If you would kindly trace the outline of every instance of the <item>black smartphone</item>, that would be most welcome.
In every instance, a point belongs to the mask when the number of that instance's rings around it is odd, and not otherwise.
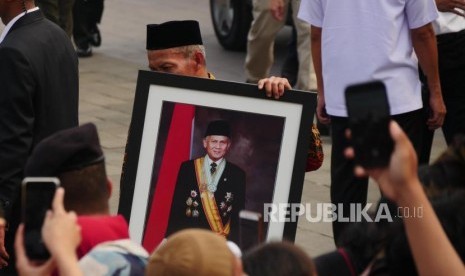
[[[55,192],[60,183],[59,179],[54,177],[26,177],[22,182],[22,220],[24,224],[24,244],[28,258],[32,260],[47,260],[50,256],[50,255],[43,241],[41,231],[45,216],[46,213],[51,207]]]
[[[380,81],[375,81],[371,82],[363,83],[348,86],[345,91],[346,104],[348,113],[349,127],[351,131],[351,143],[355,152],[355,162],[365,168],[371,168],[384,167],[388,166],[393,148],[393,142],[389,130],[389,123],[391,119],[390,110],[386,89],[384,83]]]
[[[261,213],[251,211],[247,210],[242,210],[239,212],[240,226],[240,247],[243,252],[250,248],[264,241],[263,232],[263,217]]]

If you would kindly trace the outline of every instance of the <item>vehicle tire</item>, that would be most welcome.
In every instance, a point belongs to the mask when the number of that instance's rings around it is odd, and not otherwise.
[[[219,42],[226,50],[239,51],[244,51],[246,48],[248,33],[252,19],[252,6],[251,1],[243,0],[210,0],[210,9],[213,26],[217,38]]]

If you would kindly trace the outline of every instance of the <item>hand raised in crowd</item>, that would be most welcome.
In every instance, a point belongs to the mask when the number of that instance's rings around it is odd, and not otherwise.
[[[390,133],[395,145],[391,158],[389,166],[385,168],[379,168],[367,170],[359,166],[355,168],[355,174],[359,176],[368,175],[375,179],[384,195],[398,204],[397,206],[411,210],[415,208],[423,208],[422,216],[407,216],[403,218],[408,241],[419,275],[464,275],[465,271],[465,266],[449,240],[424,191],[418,178],[417,168],[418,164],[417,157],[413,147],[407,136],[396,122],[392,121],[390,124]],[[348,158],[352,158],[354,153],[352,148],[348,148],[345,153]]]
[[[465,16],[465,0],[436,0],[436,5],[439,11],[444,12],[450,12],[461,16]]]
[[[8,262],[9,256],[6,250],[4,240],[5,240],[5,236],[6,222],[4,219],[0,218],[0,269],[8,265]]]
[[[417,174],[418,160],[414,148],[406,135],[395,121],[391,121],[389,126],[391,135],[395,146],[391,157],[389,166],[386,168],[374,168],[368,170],[359,166],[355,166],[355,176],[371,176],[378,184],[381,190],[386,197],[397,203],[401,200],[402,195],[413,186],[420,186]],[[346,157],[352,159],[355,153],[352,148],[348,148],[345,152]]]
[[[287,79],[285,78],[271,76],[270,78],[265,78],[258,81],[258,89],[264,89],[267,96],[270,97],[274,97],[275,99],[279,99],[284,93],[285,90],[292,89],[292,87]]]
[[[20,276],[30,276],[34,275],[41,276],[49,275],[53,272],[56,267],[55,261],[51,258],[45,262],[40,263],[29,259],[26,254],[25,250],[24,241],[24,224],[20,224],[18,228],[16,233],[15,240],[16,267]]]
[[[77,223],[77,215],[73,211],[69,212],[65,211],[63,202],[64,196],[64,188],[58,188],[55,194],[52,206],[52,211],[48,211],[42,229],[42,237],[46,245],[52,256],[56,259],[65,256],[75,256],[77,261],[76,250],[81,241],[80,227]]]
[[[29,259],[26,254],[24,244],[24,226],[22,223],[18,228],[15,239],[15,248],[17,260],[16,266],[20,275],[26,276],[33,275],[35,276],[50,275],[57,267],[60,275],[83,275],[79,268],[76,249],[81,240],[80,228],[77,222],[77,215],[73,212],[66,212],[63,204],[64,192],[64,188],[58,188],[55,194],[52,205],[52,210],[47,212],[42,229],[42,237],[47,248],[51,254],[51,258],[45,262],[40,263]]]

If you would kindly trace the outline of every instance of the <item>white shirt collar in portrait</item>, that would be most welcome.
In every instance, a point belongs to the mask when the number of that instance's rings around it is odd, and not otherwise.
[[[215,162],[217,165],[220,165],[224,159],[224,157],[216,161],[211,160],[208,155],[207,153],[205,160],[206,158],[207,162],[207,163],[210,168],[211,163]]]

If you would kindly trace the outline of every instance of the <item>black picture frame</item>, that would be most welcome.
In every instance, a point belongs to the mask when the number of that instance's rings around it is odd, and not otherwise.
[[[271,203],[300,203],[303,187],[311,127],[314,117],[316,105],[316,93],[293,90],[288,91],[278,100],[266,96],[264,92],[257,89],[257,85],[217,80],[190,77],[139,70],[131,122],[123,165],[120,187],[120,195],[118,213],[123,215],[129,222],[131,238],[142,243],[148,220],[149,205],[154,201],[157,176],[154,174],[157,161],[156,157],[160,139],[169,139],[162,137],[162,131],[165,108],[170,103],[192,105],[201,109],[206,114],[213,112],[218,117],[221,112],[231,113],[234,118],[237,114],[245,124],[243,117],[252,116],[278,122],[275,118],[283,118],[282,135],[280,143]],[[297,221],[271,223],[267,224],[266,240],[284,239],[294,241],[297,227]],[[152,250],[152,245],[144,245],[147,249]],[[262,123],[263,130],[268,127]]]

